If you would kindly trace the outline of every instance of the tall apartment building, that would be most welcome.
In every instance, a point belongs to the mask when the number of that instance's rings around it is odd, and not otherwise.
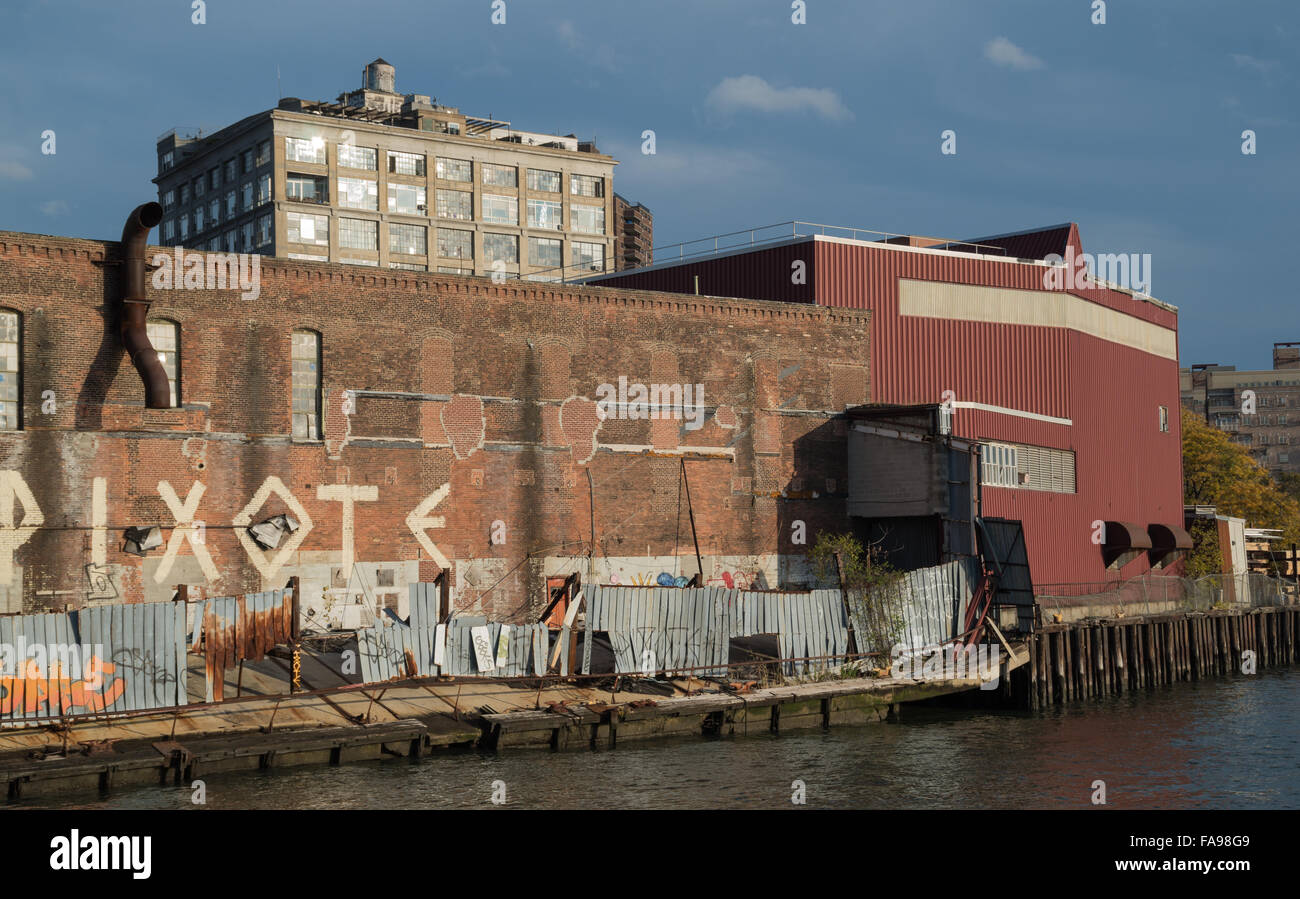
[[[1180,390],[1183,406],[1206,419],[1209,424],[1230,434],[1235,441],[1245,446],[1262,466],[1272,472],[1300,472],[1300,342],[1280,342],[1273,345],[1273,366],[1272,370],[1238,371],[1234,365],[1196,365],[1180,370]]]
[[[301,259],[444,273],[490,275],[497,271],[538,281],[614,270],[614,241],[622,225],[614,211],[614,159],[572,135],[560,136],[515,130],[505,121],[467,116],[424,95],[397,93],[394,66],[379,58],[365,67],[364,86],[329,103],[283,98],[277,108],[257,113],[206,137],[186,137],[171,131],[158,141],[158,193],[166,214],[160,228],[161,244],[224,252],[251,252]]]
[[[633,203],[615,192],[614,199],[615,245],[615,270],[624,270],[647,266],[653,264],[653,213],[641,203]]]

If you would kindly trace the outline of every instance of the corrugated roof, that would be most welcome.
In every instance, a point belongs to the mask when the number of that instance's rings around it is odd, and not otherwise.
[[[1052,253],[1065,258],[1067,246],[1074,244],[1076,254],[1080,249],[1077,225],[1073,223],[1064,223],[1045,228],[972,239],[966,243],[1001,247],[1013,258],[1042,260]],[[968,249],[959,244],[951,244],[944,248],[959,251]]]

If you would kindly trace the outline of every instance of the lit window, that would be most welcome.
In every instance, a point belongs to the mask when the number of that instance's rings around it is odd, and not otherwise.
[[[573,253],[573,263],[579,270],[592,271],[604,271],[605,265],[605,248],[604,244],[575,241],[572,243]]]
[[[378,250],[378,230],[376,221],[345,218],[339,218],[339,247],[355,249]]]
[[[436,177],[439,179],[464,182],[472,182],[472,162],[465,160],[438,157],[436,163]]]
[[[528,227],[560,230],[563,226],[562,221],[562,204],[558,201],[553,201],[530,199],[527,201],[528,221]]]
[[[531,191],[561,192],[561,173],[557,171],[527,169],[527,187]]]
[[[528,260],[531,265],[552,268],[559,268],[563,266],[563,245],[561,240],[557,239],[533,237],[529,236],[528,241]]]
[[[570,205],[571,226],[573,231],[591,234],[605,234],[605,207],[590,206],[574,203]]]
[[[372,180],[345,178],[341,177],[337,179],[338,189],[338,205],[347,208],[364,209],[378,211],[377,189],[377,182]]]
[[[576,175],[570,175],[571,194],[576,196],[591,197],[605,197],[604,178],[597,176]]]
[[[1169,432],[1169,418],[1167,406],[1161,405],[1159,407],[1159,428],[1161,432]]]
[[[425,155],[419,154],[389,151],[387,155],[388,161],[388,173],[393,174],[416,176],[423,176],[425,172]]]
[[[329,246],[328,220],[327,216],[288,212],[286,216],[287,226],[287,240],[291,243],[313,244],[323,246]]]
[[[15,431],[21,429],[21,332],[21,320],[18,312],[0,309],[0,431]]]
[[[313,440],[321,438],[319,426],[321,405],[320,363],[321,359],[319,335],[315,331],[295,330],[292,335],[292,434],[294,438]]]
[[[270,173],[259,176],[258,180],[257,197],[257,204],[260,205],[271,201],[271,196],[272,190]]]
[[[377,171],[377,152],[375,148],[358,147],[348,144],[339,144],[338,149],[338,166],[346,168],[361,169],[373,171]]]
[[[436,213],[437,217],[462,220],[473,220],[472,192],[441,189],[437,189],[436,194]]]
[[[518,201],[514,197],[484,194],[482,198],[482,221],[497,224],[518,225]]]
[[[326,164],[324,141],[319,138],[309,139],[286,137],[285,142],[286,161],[294,161],[315,164]]]
[[[179,404],[180,388],[179,323],[164,319],[147,320],[146,327],[147,337],[155,350],[166,374],[169,385],[169,405],[176,408]]]
[[[502,262],[507,263],[518,263],[518,236],[512,235],[489,233],[484,233],[483,237],[485,257],[488,263]]]
[[[438,252],[440,256],[447,258],[474,259],[473,244],[473,232],[453,229],[438,228]]]
[[[517,171],[515,167],[509,166],[501,166],[484,163],[480,166],[482,174],[482,183],[488,185],[510,187],[517,187]]]
[[[427,230],[424,226],[393,223],[389,225],[389,252],[414,255],[425,255],[427,251]]]
[[[388,209],[389,213],[422,214],[427,211],[427,201],[426,188],[422,186],[394,183],[390,182],[387,187],[387,197]]]

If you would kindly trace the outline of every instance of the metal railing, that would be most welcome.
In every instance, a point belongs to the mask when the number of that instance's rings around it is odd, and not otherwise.
[[[1035,586],[1035,597],[1045,613],[1058,609],[1086,605],[1106,606],[1125,614],[1152,614],[1173,610],[1207,611],[1217,609],[1240,609],[1267,606],[1291,605],[1300,602],[1300,587],[1296,580],[1257,573],[1211,575],[1195,579],[1175,576],[1144,575],[1129,580],[1097,583],[1043,584]]]

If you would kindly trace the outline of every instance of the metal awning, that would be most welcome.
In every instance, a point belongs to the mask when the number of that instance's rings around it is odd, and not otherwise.
[[[1147,550],[1152,548],[1152,541],[1145,527],[1130,522],[1116,521],[1105,521],[1104,546],[1107,550],[1120,551]]]
[[[1150,545],[1153,550],[1163,552],[1168,552],[1176,550],[1187,550],[1193,548],[1193,539],[1187,531],[1178,526],[1156,523],[1148,525],[1147,532],[1150,539]]]

